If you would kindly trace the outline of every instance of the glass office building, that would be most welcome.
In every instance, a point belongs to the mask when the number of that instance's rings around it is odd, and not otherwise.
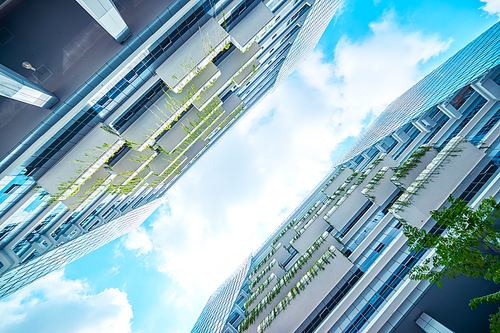
[[[498,291],[494,284],[475,287],[482,282],[458,279],[454,288],[438,290],[426,281],[411,281],[405,273],[433,254],[425,249],[418,252],[409,252],[402,230],[403,223],[438,233],[446,232],[430,216],[430,211],[442,208],[449,195],[461,198],[474,209],[486,197],[500,198],[500,72],[499,59],[500,23],[497,23],[402,95],[385,110],[336,164],[331,171],[310,194],[252,256],[251,264],[237,301],[226,307],[232,309],[222,332],[301,332],[420,332],[480,331],[488,330],[488,314],[467,310],[468,298],[465,292],[476,288],[478,296]]]
[[[211,1],[189,0],[153,0],[137,3],[133,1],[87,0],[68,1],[53,0],[32,4],[22,0],[0,5],[0,113],[2,117],[0,157],[0,298],[5,296],[138,226],[157,208],[166,192],[192,164],[211,148],[241,116],[256,104],[299,64],[312,49],[334,14],[341,1],[269,0],[229,0]]]

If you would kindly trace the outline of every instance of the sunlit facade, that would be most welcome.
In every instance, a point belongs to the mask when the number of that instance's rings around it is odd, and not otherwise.
[[[278,77],[282,79],[311,51],[331,19],[341,0],[321,2],[322,18],[314,25],[317,6],[313,1],[296,0],[144,1],[139,4],[106,0],[54,1],[41,7],[21,1],[0,6],[0,100],[3,119],[0,152],[0,298],[11,294],[20,288],[140,225],[159,205],[167,191],[189,167],[213,146],[241,116],[276,87]],[[33,22],[37,29],[21,26],[15,22]],[[45,43],[44,48],[53,52],[40,52],[38,41]],[[19,64],[20,57],[30,61]]]
[[[468,299],[465,292],[484,282],[458,279],[459,286],[441,290],[425,281],[411,281],[407,275],[408,270],[432,255],[431,251],[409,252],[402,231],[403,222],[437,233],[446,232],[430,216],[430,211],[442,208],[450,194],[462,199],[475,209],[485,197],[500,199],[500,77],[499,55],[500,24],[497,23],[392,103],[302,203],[253,255],[250,268],[241,289],[239,302],[230,304],[232,325],[221,332],[277,333],[286,332],[421,332],[482,331],[488,329],[488,313],[467,310]],[[493,284],[479,287],[480,296],[499,290]]]

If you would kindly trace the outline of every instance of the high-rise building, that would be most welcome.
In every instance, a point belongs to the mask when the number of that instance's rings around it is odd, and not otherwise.
[[[488,313],[468,310],[467,304],[470,298],[498,291],[494,284],[463,278],[453,282],[454,288],[437,289],[426,281],[412,281],[406,274],[413,267],[432,255],[432,251],[409,252],[401,226],[405,223],[437,233],[446,232],[430,216],[430,212],[442,208],[449,195],[461,198],[475,209],[484,198],[492,196],[499,200],[500,193],[500,23],[497,23],[399,97],[369,127],[336,163],[331,171],[299,206],[252,256],[248,273],[233,303],[217,308],[212,299],[206,306],[227,314],[222,333],[247,332],[251,333],[274,332],[432,332],[480,332],[488,329]],[[204,311],[198,321],[209,322],[214,312]],[[224,299],[219,289],[216,298]],[[478,294],[469,294],[474,289]]]
[[[101,246],[141,224],[161,203],[168,188],[228,130],[240,116],[276,87],[312,50],[340,4],[341,0],[215,0],[128,1],[94,0],[28,2],[13,0],[0,4],[0,141],[0,298],[7,296],[31,282]]]

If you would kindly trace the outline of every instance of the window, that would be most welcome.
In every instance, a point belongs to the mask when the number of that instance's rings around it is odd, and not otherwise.
[[[18,184],[12,184],[11,186],[7,188],[4,192],[4,194],[10,194],[14,192],[14,191],[22,185]]]
[[[0,240],[1,240],[7,236],[9,232],[13,230],[17,226],[17,222],[16,224],[10,224],[5,227],[1,232],[0,230]]]

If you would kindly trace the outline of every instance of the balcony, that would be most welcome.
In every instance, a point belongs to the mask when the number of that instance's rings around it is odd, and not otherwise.
[[[291,242],[291,245],[300,253],[304,253],[311,244],[324,232],[330,227],[330,224],[325,221],[322,217],[323,216],[319,216],[310,220],[297,234]],[[334,245],[339,248],[343,247],[339,242],[335,241]]]
[[[167,154],[171,154],[181,145],[188,134],[184,127],[189,126],[192,121],[203,121],[203,119],[206,115],[193,106],[187,112],[182,119],[178,121],[169,129],[167,133],[157,140],[155,146],[160,148]]]
[[[297,234],[294,228],[292,228],[294,223],[294,220],[287,225],[277,237],[273,240],[272,244],[273,246],[279,242],[283,244],[288,244],[294,237]]]
[[[242,87],[253,75],[256,71],[260,68],[261,64],[258,59],[254,59],[246,68],[244,66],[241,71],[234,79],[234,84],[238,87]]]
[[[220,70],[210,62],[203,70],[183,91],[176,93],[169,91],[157,100],[152,107],[141,115],[122,135],[125,139],[133,144],[139,151],[143,151],[147,147],[152,145],[157,137],[165,130],[169,128],[180,116],[196,99],[205,90],[220,76]]]
[[[382,168],[384,166],[390,167],[396,164],[394,160],[385,154],[378,156],[363,173],[357,177],[353,184],[333,206],[324,217],[327,222],[334,227],[337,231],[341,231],[344,227],[354,216],[359,210],[368,200],[361,192],[368,183],[370,179],[369,175],[376,175]]]
[[[259,287],[252,291],[252,296],[246,301],[244,306],[247,311],[252,311],[261,301],[272,289],[280,279],[282,277],[278,277],[272,272],[259,286]]]
[[[220,27],[216,20],[212,18],[194,34],[171,56],[155,71],[169,87],[174,93],[179,93],[199,72],[205,68],[216,55],[229,45],[230,41],[230,37],[224,29]]]
[[[242,72],[249,67],[256,57],[260,55],[262,50],[259,44],[254,44],[244,53],[236,49],[223,60],[218,66],[221,73],[220,77],[205,91],[201,94],[199,99],[196,100],[192,103],[200,110],[202,110],[209,105],[214,98],[219,95],[233,82],[235,78],[239,77]]]
[[[220,105],[214,104],[213,109],[209,108],[203,112],[203,117],[188,122],[189,126],[186,125],[182,128],[185,134],[178,130],[173,135],[182,138],[180,142],[174,141],[175,146],[170,154],[164,150],[161,144],[168,144],[168,132],[164,140],[157,147],[164,151],[150,163],[150,167],[158,176],[167,177],[178,173],[183,170],[182,163],[185,167],[207,144],[204,140],[199,140],[210,131],[213,126],[225,113],[220,109]]]
[[[343,254],[336,250],[334,246],[330,246],[322,255],[291,289],[285,296],[270,312],[260,323],[257,331],[260,333],[267,331],[271,333],[276,332],[294,332],[317,306],[320,304],[326,295],[352,267],[353,265]]]
[[[220,131],[227,127],[242,113],[244,109],[244,105],[241,99],[237,96],[233,94],[222,104],[220,116],[206,128],[206,130],[201,136],[202,140],[209,141],[213,137]]]
[[[176,122],[170,130],[160,139],[155,143],[167,154],[172,154],[186,139],[189,135],[191,131],[197,129],[217,111],[222,103],[217,100],[209,109],[203,112],[193,106],[183,117],[180,121]]]
[[[267,7],[264,3],[260,2],[257,6],[240,21],[230,32],[232,42],[240,51],[245,52],[252,44],[256,43],[271,29],[274,24],[274,15]]]
[[[133,189],[136,184],[142,180],[144,176],[148,174],[149,170],[145,173],[140,171],[144,171],[146,167],[158,154],[156,151],[148,150],[141,152],[131,149],[125,155],[120,158],[120,160],[113,165],[112,169],[117,175],[113,181],[111,186],[116,188],[121,194],[126,194],[119,190],[124,190],[127,188]]]
[[[112,174],[106,168],[100,167],[92,174],[90,178],[85,181],[78,189],[75,194],[62,201],[64,204],[69,207],[77,210],[81,208],[85,207],[94,199],[102,193],[109,185],[116,176],[116,174]]]
[[[379,206],[383,205],[397,189],[396,185],[391,181],[394,174],[394,172],[390,167],[384,166],[377,173],[368,183],[365,187],[361,192],[363,195]]]
[[[247,301],[246,306],[253,308],[240,326],[240,331],[256,332],[259,324],[270,312],[287,294],[294,285],[299,282],[302,278],[319,258],[337,241],[328,233],[326,232],[320,236],[286,273],[282,278],[278,280],[271,290],[255,305],[251,302]],[[255,300],[258,298],[252,294]],[[284,332],[289,332],[285,330]]]
[[[162,177],[166,177],[167,170],[174,166],[177,167],[188,158],[183,155],[176,157],[169,156],[162,154],[160,154],[152,160],[148,166],[155,175]]]
[[[334,174],[326,183],[322,189],[322,191],[325,195],[332,198],[341,185],[343,185],[349,177],[353,174],[353,170],[349,168],[344,167],[340,167],[342,168]]]
[[[283,276],[285,272],[283,268],[278,262],[276,259],[273,259],[255,279],[249,286],[250,290],[254,291],[258,289],[261,285],[270,275],[274,275],[278,277],[278,279],[282,277]]]
[[[406,222],[415,227],[421,228],[430,217],[430,212],[440,208],[449,196],[461,183],[470,172],[481,160],[485,155],[485,153],[466,141],[461,137],[455,137],[440,151],[410,185],[390,209],[390,212],[401,221]]]
[[[295,224],[294,229],[298,232],[305,226],[310,219],[318,215],[318,212],[325,207],[322,201],[318,201],[305,213],[299,221]]]
[[[394,174],[391,179],[392,182],[402,190],[404,191],[418,176],[438,153],[439,152],[430,145],[423,145],[416,149],[400,167],[396,169]]]
[[[79,188],[126,142],[117,136],[106,131],[101,128],[102,124],[100,123],[93,129],[56,164],[40,178],[37,182],[44,190],[51,194],[53,200],[65,200],[72,196],[74,193],[79,192]]]

